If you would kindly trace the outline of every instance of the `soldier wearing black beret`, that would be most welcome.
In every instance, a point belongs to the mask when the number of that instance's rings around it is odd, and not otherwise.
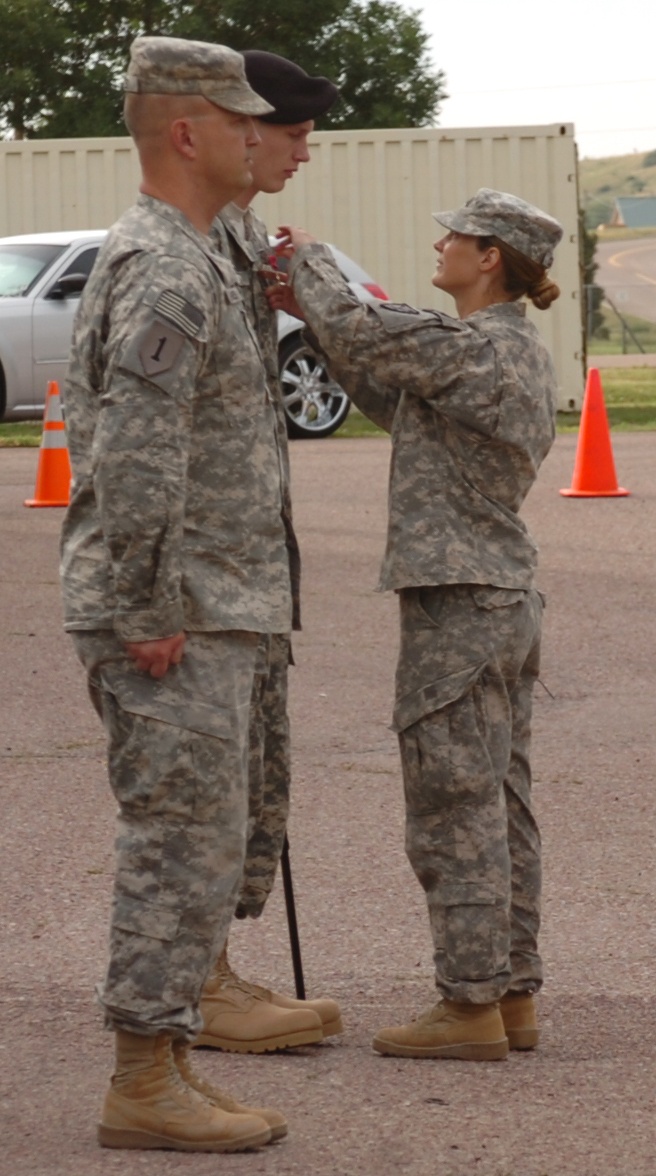
[[[277,419],[277,436],[284,476],[282,512],[287,536],[290,580],[294,603],[293,628],[300,628],[300,558],[292,522],[286,424],[278,375],[278,347],[276,317],[265,298],[262,274],[269,266],[271,253],[266,227],[249,206],[258,192],[279,193],[301,165],[309,160],[308,138],[314,127],[314,120],[326,112],[338,98],[338,88],[325,77],[312,77],[296,64],[274,53],[252,50],[243,53],[248,84],[273,108],[255,121],[260,140],[252,155],[253,185],[223,209],[212,225],[212,236],[221,253],[232,261],[240,282],[247,314],[259,341]],[[287,714],[287,678],[291,655],[291,634],[273,633],[261,639],[260,665],[250,705],[249,836],[236,917],[260,917],[273,885],[283,846],[289,807],[290,775],[289,721]],[[200,1007],[204,1023],[201,1044],[229,1051],[255,1053],[316,1042],[342,1031],[340,1009],[333,999],[299,1000],[236,977],[228,962],[226,945],[205,988]]]

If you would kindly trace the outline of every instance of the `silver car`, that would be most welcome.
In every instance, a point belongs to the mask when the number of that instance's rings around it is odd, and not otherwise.
[[[73,319],[79,297],[107,231],[91,230],[22,235],[0,239],[0,421],[39,418],[43,412],[48,381],[57,380],[62,387],[66,371]],[[324,437],[334,432],[347,417],[351,403],[339,385],[329,379],[323,365],[303,341],[300,320],[283,313],[279,314],[279,352],[280,374],[289,435],[295,437]],[[364,301],[387,297],[368,274],[343,253],[331,246],[338,265],[356,295]]]

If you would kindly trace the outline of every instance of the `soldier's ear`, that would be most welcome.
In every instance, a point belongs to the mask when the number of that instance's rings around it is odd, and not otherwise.
[[[193,119],[189,118],[178,118],[171,123],[169,129],[170,140],[175,150],[185,158],[192,159],[196,157],[196,141],[194,123]]]
[[[483,272],[490,273],[501,267],[502,262],[500,250],[495,246],[490,246],[481,253],[479,257],[479,265]]]

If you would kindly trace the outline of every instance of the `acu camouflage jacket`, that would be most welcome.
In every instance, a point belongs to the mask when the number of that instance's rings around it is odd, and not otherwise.
[[[460,320],[434,311],[384,303],[364,305],[352,296],[326,247],[314,244],[298,248],[290,268],[294,293],[312,331],[312,344],[323,352],[331,373],[365,414],[393,435],[390,478],[388,537],[379,586],[382,590],[463,582],[526,590],[531,586],[538,551],[518,512],[554,439],[557,385],[553,363],[536,327],[526,319],[524,303],[498,303]]]
[[[275,410],[262,369],[261,357],[231,264],[216,255],[210,242],[175,207],[144,195],[111,229],[84,290],[76,319],[65,398],[68,435],[74,480],[62,536],[62,574],[66,629],[113,628],[124,642],[154,639],[181,631],[249,630],[259,632],[288,632],[291,604]]]
[[[287,541],[293,604],[293,629],[300,629],[300,590],[301,566],[299,545],[293,528],[288,437],[279,378],[277,314],[270,308],[264,293],[266,282],[260,275],[262,268],[269,266],[268,258],[271,253],[266,226],[250,208],[243,212],[233,204],[228,204],[213,222],[211,236],[220,253],[232,261],[250,322],[259,341],[271,396],[275,408],[277,437],[281,464],[282,494],[282,515]]]

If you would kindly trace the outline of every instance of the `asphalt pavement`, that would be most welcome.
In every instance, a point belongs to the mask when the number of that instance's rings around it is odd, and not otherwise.
[[[594,281],[604,289],[606,295],[621,314],[632,315],[656,323],[656,238],[650,237],[621,240],[604,241],[601,233],[596,247],[595,260],[599,265]]]
[[[56,557],[62,510],[24,508],[34,489],[37,451],[0,449],[0,533],[2,600],[0,902],[2,1063],[0,1067],[0,1170],[7,1176],[203,1176],[219,1172],[249,1176],[652,1176],[656,1173],[654,936],[654,656],[656,648],[656,434],[620,434],[612,439],[618,476],[630,497],[581,500],[558,495],[571,481],[577,437],[559,436],[523,512],[542,550],[538,584],[547,594],[542,683],[536,691],[534,733],[535,800],[543,833],[545,878],[543,948],[547,978],[539,1002],[542,1042],[538,1051],[493,1064],[382,1059],[369,1048],[375,1029],[417,1014],[433,1001],[430,942],[422,896],[404,856],[402,801],[396,743],[389,729],[396,636],[396,601],[373,592],[384,541],[389,444],[385,438],[299,442],[291,446],[295,511],[304,560],[304,631],[295,642],[291,706],[294,748],[294,793],[290,843],[308,995],[333,995],[341,1002],[346,1029],[342,1038],[287,1054],[257,1057],[198,1052],[197,1063],[210,1077],[246,1100],[278,1105],[290,1118],[289,1138],[258,1153],[230,1156],[102,1151],[95,1143],[95,1125],[111,1062],[111,1037],[103,1032],[92,989],[102,974],[111,888],[114,806],[105,779],[103,733],[87,699],[82,673],[62,628]],[[293,983],[282,896],[278,885],[262,919],[237,926],[232,958],[243,976],[292,991]]]

